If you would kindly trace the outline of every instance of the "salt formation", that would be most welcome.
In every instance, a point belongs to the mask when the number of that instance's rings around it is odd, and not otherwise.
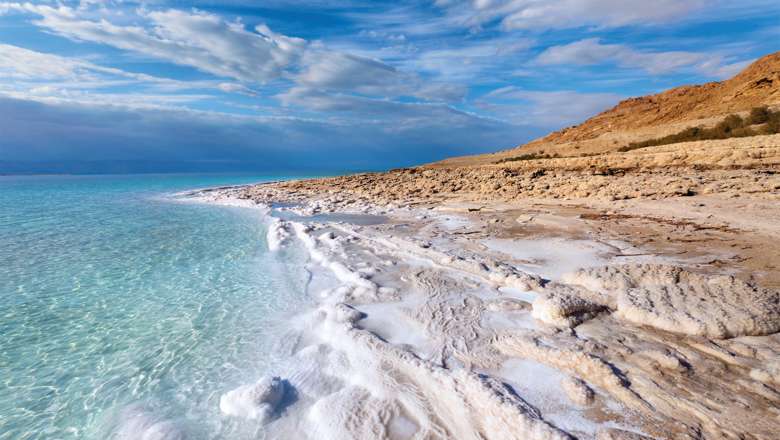
[[[586,299],[590,296],[586,291],[559,284],[550,284],[543,293],[537,296],[533,303],[532,317],[548,324],[565,327],[572,327],[592,318],[598,313],[606,309],[602,301]]]
[[[234,416],[257,420],[261,423],[267,423],[278,409],[284,398],[287,391],[287,383],[278,377],[264,377],[255,383],[241,386],[222,395],[220,399],[220,409],[224,414]]]
[[[758,337],[778,330],[778,294],[729,277],[698,275],[680,268],[654,264],[609,266],[575,271],[551,283],[515,267],[524,267],[522,253],[512,261],[474,242],[471,230],[458,234],[432,220],[418,228],[402,223],[371,226],[286,224],[309,251],[311,273],[323,303],[294,323],[302,332],[289,339],[295,365],[285,375],[294,386],[297,402],[284,411],[295,412],[264,427],[270,437],[333,439],[556,439],[583,438],[641,440],[652,438],[776,439],[780,378],[780,334]],[[237,392],[227,399],[236,412],[251,413],[259,404]],[[548,372],[545,387],[522,388],[525,383],[536,384],[541,371]],[[512,361],[540,364],[545,369],[523,369]],[[422,222],[431,217],[409,209],[409,217]],[[331,209],[327,203],[301,208],[322,211]],[[363,209],[367,202],[356,198],[351,208]]]
[[[585,288],[580,291],[572,291],[572,287],[550,286],[534,304],[534,316],[546,322],[559,325],[569,325],[578,324],[600,309],[607,308],[614,310],[616,317],[638,325],[645,325],[672,332],[720,339],[733,337],[766,335],[780,331],[780,293],[752,285],[731,276],[720,276],[708,277],[690,272],[679,267],[649,264],[636,265],[625,265],[583,269],[563,277],[563,281]]]
[[[343,303],[338,303],[332,307],[329,311],[332,315],[332,319],[340,323],[346,323],[353,324],[367,316],[353,307],[347,304]]]
[[[750,374],[751,378],[763,383],[776,386],[780,386],[780,359],[776,359],[773,361],[767,362],[765,366],[751,370]]]
[[[497,259],[487,257],[481,254],[461,249],[444,252],[434,249],[427,241],[422,247],[413,240],[409,240],[393,237],[376,240],[377,243],[382,244],[407,254],[411,254],[428,260],[442,266],[480,277],[497,286],[513,288],[525,291],[537,290],[541,288],[542,281],[540,276],[522,271],[511,265]]]
[[[501,352],[507,355],[530,359],[553,367],[561,371],[585,378],[591,383],[610,392],[624,402],[636,408],[648,408],[647,403],[631,389],[630,384],[624,373],[600,357],[584,351],[560,348],[546,344],[538,337],[532,333],[528,335],[521,335],[514,333],[505,333],[498,336],[494,341],[494,346]]]
[[[561,386],[571,401],[580,406],[586,406],[592,404],[595,398],[595,394],[591,388],[582,380],[569,376],[568,376],[561,381]]]
[[[524,438],[543,440],[572,440],[571,436],[545,422],[539,412],[497,380],[463,369],[446,369],[418,357],[408,351],[389,343],[359,327],[361,316],[349,312],[351,308],[342,304],[322,306],[318,315],[321,322],[318,332],[327,344],[342,356],[339,367],[332,373],[341,375],[348,386],[317,401],[310,411],[310,418],[314,423],[315,438],[342,439],[391,438],[402,426],[406,432],[403,438],[455,438],[469,440],[486,439],[509,440]]]
[[[323,267],[331,271],[336,278],[351,290],[351,294],[355,297],[375,297],[378,291],[378,286],[370,280],[364,274],[350,268],[342,262],[335,260],[341,249],[337,242],[333,239],[331,235],[326,234],[319,237],[314,237],[310,234],[311,228],[300,223],[292,223],[292,226],[298,239],[303,243],[307,250],[311,259]],[[323,249],[320,243],[326,243],[331,250]]]
[[[276,251],[280,249],[285,240],[290,236],[285,222],[277,218],[271,218],[268,227],[266,238],[267,243],[270,251]]]
[[[604,429],[599,431],[596,437],[596,440],[653,440],[652,438],[640,434],[619,429],[612,428],[610,429]]]

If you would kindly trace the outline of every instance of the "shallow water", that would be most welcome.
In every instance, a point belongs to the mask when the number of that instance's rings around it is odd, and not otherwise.
[[[138,438],[138,432],[152,426],[174,438],[255,438],[255,430],[219,414],[219,395],[241,384],[251,382],[284,362],[286,321],[293,312],[308,304],[304,253],[292,246],[272,255],[265,244],[266,225],[259,210],[176,202],[166,195],[186,189],[280,179],[280,176],[181,176],[0,177],[0,420],[0,439],[77,438],[81,439]]]

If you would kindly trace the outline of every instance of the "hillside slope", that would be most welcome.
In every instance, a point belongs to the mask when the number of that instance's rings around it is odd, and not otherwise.
[[[654,95],[624,100],[613,108],[591,118],[579,125],[558,131],[524,145],[512,149],[490,154],[448,159],[430,166],[464,166],[489,164],[501,159],[522,154],[543,154],[576,157],[614,152],[628,143],[663,136],[694,125],[713,125],[725,115],[749,111],[753,107],[765,105],[774,106],[780,105],[780,51],[759,59],[731,79],[699,85],[679,87]]]

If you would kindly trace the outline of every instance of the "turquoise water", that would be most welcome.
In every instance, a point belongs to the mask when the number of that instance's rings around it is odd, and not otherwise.
[[[267,180],[256,176],[178,176],[0,177],[0,439],[74,439],[137,438],[138,428],[159,422],[175,428],[173,438],[255,438],[257,429],[219,415],[219,396],[238,385],[254,381],[281,362],[287,318],[306,304],[304,254],[292,248],[273,255],[266,250],[264,221],[257,210],[177,202],[166,196],[174,192],[193,188]]]

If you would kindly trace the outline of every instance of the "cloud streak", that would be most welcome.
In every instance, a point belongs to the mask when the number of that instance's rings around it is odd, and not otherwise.
[[[707,3],[703,0],[658,0],[650,2],[642,0],[436,0],[437,4],[447,9],[456,21],[466,26],[480,26],[498,19],[504,31],[525,30],[541,31],[549,29],[561,29],[594,26],[605,28],[639,24],[644,25],[679,20],[689,13],[702,7]]]
[[[285,36],[274,32],[264,25],[259,25],[249,31],[239,22],[227,22],[217,15],[204,12],[186,12],[177,10],[153,11],[139,11],[139,18],[144,19],[146,26],[132,25],[117,25],[104,18],[97,20],[82,19],[78,11],[66,6],[53,7],[28,3],[6,5],[9,9],[35,14],[41,17],[33,22],[39,26],[69,39],[104,44],[186,66],[190,66],[215,75],[248,82],[264,82],[278,78],[287,67],[291,65],[302,55],[306,44],[304,40]]]
[[[617,64],[622,67],[641,69],[653,75],[664,74],[677,71],[686,68],[693,68],[709,76],[719,76],[731,73],[729,65],[725,65],[721,56],[684,51],[675,51],[659,52],[639,51],[622,44],[604,44],[597,38],[590,38],[563,45],[550,47],[537,57],[536,62],[540,65],[586,66],[607,63]]]
[[[486,110],[498,114],[514,123],[529,126],[538,126],[552,128],[574,125],[611,107],[621,100],[622,96],[612,93],[584,93],[573,91],[531,91],[509,86],[491,91],[480,99],[480,106]]]

